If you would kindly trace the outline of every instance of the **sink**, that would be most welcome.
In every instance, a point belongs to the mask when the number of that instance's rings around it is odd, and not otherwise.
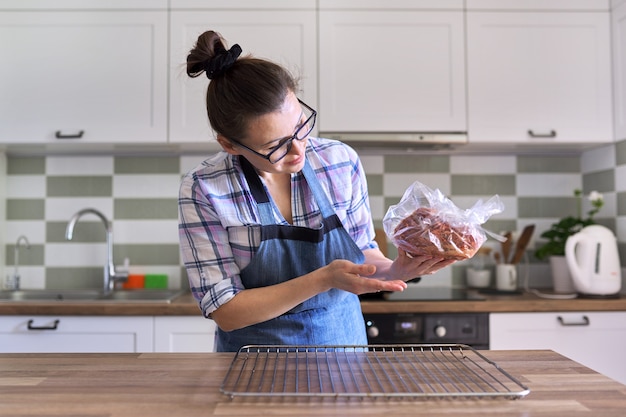
[[[147,290],[118,290],[106,295],[102,291],[98,290],[81,289],[77,290],[56,290],[52,289],[42,290],[34,290],[0,291],[0,302],[42,302],[47,301],[70,302],[154,302],[170,303],[173,300],[186,292],[185,290],[169,290],[163,289]]]

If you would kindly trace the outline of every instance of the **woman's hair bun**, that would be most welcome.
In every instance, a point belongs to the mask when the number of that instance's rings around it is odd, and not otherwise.
[[[221,35],[214,31],[206,31],[198,37],[196,44],[187,57],[187,74],[191,77],[195,78],[205,72],[208,79],[214,79],[225,73],[236,61],[242,52],[241,47],[237,44],[233,45],[230,49],[226,49]]]

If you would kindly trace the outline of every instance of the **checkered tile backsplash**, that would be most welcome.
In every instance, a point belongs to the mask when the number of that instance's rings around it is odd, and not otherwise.
[[[13,272],[15,242],[20,235],[25,235],[31,243],[31,249],[20,249],[20,273],[23,288],[100,288],[105,257],[105,232],[102,224],[95,216],[85,215],[78,223],[73,241],[65,241],[65,231],[68,220],[78,210],[88,207],[97,208],[113,222],[115,263],[121,264],[129,257],[131,273],[166,273],[170,288],[186,287],[186,277],[180,262],[177,231],[177,193],[181,175],[201,161],[202,156],[143,157],[135,156],[8,156],[6,161],[6,226],[4,230],[6,273]],[[376,227],[382,227],[382,219],[389,205],[397,203],[407,187],[417,180],[448,195],[459,207],[468,208],[480,198],[486,199],[497,193],[505,203],[505,212],[490,219],[486,226],[491,231],[518,230],[531,222],[537,225],[536,237],[558,218],[575,213],[573,190],[580,187],[587,193],[594,189],[604,194],[605,205],[596,219],[617,233],[622,264],[626,266],[626,140],[616,144],[588,151],[575,156],[419,154],[386,155],[361,153],[368,180],[372,213]],[[426,279],[432,285],[464,284],[464,264],[460,263]],[[531,286],[550,287],[547,263],[536,261],[529,250],[529,277]],[[395,249],[389,244],[389,253],[395,256]]]

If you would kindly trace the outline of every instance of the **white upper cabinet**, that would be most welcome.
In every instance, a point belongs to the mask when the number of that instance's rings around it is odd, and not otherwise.
[[[505,1],[501,2],[468,0],[467,20],[468,94],[468,133],[470,142],[554,143],[613,142],[612,114],[610,18],[607,1],[575,1],[571,4],[584,10],[573,12],[556,10],[559,6],[568,7],[570,2],[557,1],[541,2],[550,11],[487,11],[487,5],[512,7],[521,4],[531,7],[538,2]],[[584,11],[593,4],[601,5],[600,10]],[[477,12],[473,6],[484,6]]]
[[[0,142],[24,144],[33,143],[124,143],[167,142],[167,10],[105,10],[6,10],[12,2],[0,2],[0,97]],[[42,2],[24,2],[25,6],[40,4]],[[58,3],[69,7],[69,1]],[[103,2],[89,2],[91,6]],[[143,2],[129,2],[138,5]]]
[[[621,140],[626,139],[626,0],[612,11],[613,51],[614,114],[615,140]]]
[[[319,76],[320,84],[319,129],[323,134],[327,132],[466,132],[464,33],[464,18],[461,3],[456,10],[441,10],[454,7],[454,2],[442,2],[438,10],[429,10],[426,6],[434,2],[359,2],[358,8],[337,9],[340,5],[354,2],[327,2],[321,1],[319,16]],[[394,9],[394,5],[407,7],[407,9]]]
[[[300,79],[300,98],[312,107],[317,108],[317,45],[316,14],[313,2],[309,10],[266,10],[262,8],[258,10],[171,10],[170,102],[169,106],[170,124],[169,132],[170,142],[214,142],[214,135],[210,127],[206,111],[205,96],[209,81],[205,75],[192,79],[187,76],[185,65],[187,55],[200,34],[208,30],[215,30],[224,37],[229,47],[238,43],[244,51],[242,55],[251,54],[256,57],[269,59],[284,66]],[[182,3],[198,3],[191,0]]]

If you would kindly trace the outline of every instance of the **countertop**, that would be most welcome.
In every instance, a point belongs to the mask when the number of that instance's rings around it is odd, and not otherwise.
[[[400,301],[368,300],[361,303],[364,313],[444,312],[451,313],[476,312],[515,312],[588,311],[626,311],[626,296],[615,299],[564,299],[558,300],[541,298],[531,293],[525,293],[520,295],[485,295],[485,300],[477,301]],[[168,315],[179,316],[200,314],[200,309],[190,293],[181,296],[169,303],[149,302],[86,302],[64,301],[34,302],[0,302],[0,315],[102,315],[115,316]]]
[[[148,353],[138,354],[0,354],[0,415],[39,416],[65,416],[74,415],[99,417],[150,416],[256,416],[261,415],[302,416],[375,416],[463,415],[524,416],[585,416],[622,417],[626,408],[626,386],[616,382],[552,351],[485,351],[484,355],[529,388],[531,393],[519,400],[497,399],[468,400],[464,399],[427,400],[393,399],[307,398],[230,398],[220,393],[219,388],[233,357],[232,353],[172,354]]]

